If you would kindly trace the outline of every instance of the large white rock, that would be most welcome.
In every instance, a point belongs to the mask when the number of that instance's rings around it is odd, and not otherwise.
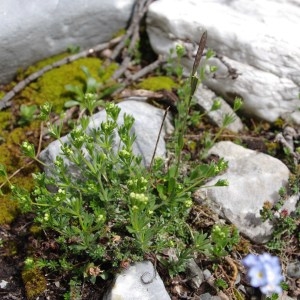
[[[223,157],[228,163],[229,167],[225,173],[216,177],[212,180],[206,183],[207,187],[213,185],[220,179],[226,179],[230,182],[228,187],[217,187],[202,189],[198,191],[204,201],[210,205],[215,211],[235,225],[244,234],[254,241],[260,243],[264,243],[270,238],[272,231],[272,224],[268,221],[262,222],[260,216],[260,211],[266,201],[273,204],[279,200],[278,190],[287,185],[289,176],[289,170],[281,161],[268,155],[244,148],[231,142],[226,141],[217,143],[208,153]]]
[[[0,83],[6,82],[12,79],[18,68],[25,68],[37,61],[66,50],[68,46],[72,45],[79,46],[84,49],[108,40],[119,30],[125,27],[130,17],[135,0],[81,0],[49,1],[30,0],[25,3],[21,0],[12,0],[8,1],[0,1],[0,42]]]
[[[228,76],[227,67],[217,59],[212,59],[210,63],[218,66],[219,70],[216,74],[217,79],[209,78],[205,81],[208,87],[229,100],[235,95],[241,96],[245,102],[244,108],[247,113],[268,121],[275,121],[278,117],[290,114],[298,110],[300,103],[298,96],[300,85],[300,41],[296,32],[300,25],[300,6],[297,1],[289,0],[267,0],[263,1],[257,0],[209,0],[205,1],[193,0],[158,0],[151,4],[147,17],[147,29],[153,49],[158,53],[165,54],[178,43],[183,43],[193,52],[196,48],[195,46],[205,29],[208,33],[207,46],[223,56],[225,61],[238,70],[239,76],[235,81]],[[296,114],[292,118],[300,124],[300,116]],[[186,66],[191,66],[192,58],[186,61]]]
[[[161,279],[159,275],[150,261],[143,261],[145,262],[136,263],[128,268],[128,269],[117,275],[114,284],[104,297],[103,300],[169,300],[171,299],[167,292]]]

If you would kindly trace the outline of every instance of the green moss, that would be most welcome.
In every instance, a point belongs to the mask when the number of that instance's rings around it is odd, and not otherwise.
[[[39,70],[48,65],[50,65],[55,62],[60,60],[69,55],[71,55],[67,52],[66,52],[50,57],[38,62],[35,64],[27,68],[26,71],[19,70],[17,79],[19,80],[23,79],[33,73],[34,73]]]
[[[34,235],[37,235],[41,233],[43,229],[42,228],[42,227],[35,224],[33,225],[29,228],[29,232]]]
[[[22,273],[22,278],[25,286],[26,294],[28,300],[35,299],[45,291],[47,287],[47,282],[45,277],[41,270],[38,268],[32,268],[34,269],[24,270]]]
[[[41,122],[38,118],[38,120],[35,120],[31,121],[29,125],[25,127],[24,126],[24,131],[26,132],[30,132],[29,131],[34,133],[34,132],[36,133],[36,137],[39,137],[40,133],[41,126]],[[37,140],[37,138],[34,139]]]
[[[10,199],[10,195],[9,194],[5,194],[7,195],[0,196],[0,225],[7,224],[11,223],[17,215],[18,213],[18,207],[16,202]]]
[[[20,144],[24,141],[29,139],[31,142],[34,142],[36,147],[39,140],[38,137],[39,132],[35,132],[38,134],[34,134],[34,129],[39,129],[39,121],[35,121],[28,127],[20,128],[15,128],[12,132],[7,135],[5,143],[0,145],[0,164],[3,164],[6,168],[8,175],[10,175],[20,168],[24,166],[26,162],[22,157],[22,154],[20,150]],[[12,178],[11,182],[25,188],[32,188],[32,172],[37,171],[37,167],[36,164],[32,164],[27,167],[21,170],[17,175]],[[33,132],[31,137],[29,138],[25,135],[29,131]],[[4,178],[0,178],[0,184],[4,183]]]
[[[34,173],[38,171],[38,169],[36,165],[33,164],[23,169],[22,170],[20,173],[12,178],[11,181],[12,184],[20,187],[28,191],[30,191],[33,189],[34,185],[34,181],[32,177],[32,173]]]
[[[81,68],[83,66],[87,67],[91,75],[99,82],[109,79],[117,66],[116,64],[111,64],[107,67],[103,67],[101,71],[101,76],[99,76],[99,70],[102,65],[102,61],[96,58],[83,58],[50,71],[46,73],[35,82],[31,84],[24,90],[19,95],[18,99],[22,104],[27,103],[41,105],[47,101],[52,103],[55,112],[59,112],[61,111],[66,101],[70,100],[70,96],[66,92],[65,86],[68,84],[77,85],[83,88],[85,83],[86,78]],[[34,98],[34,103],[32,101]]]
[[[267,141],[266,140],[265,145],[267,149],[268,154],[272,155],[272,156],[276,155],[276,152],[280,149],[280,145],[276,142],[271,141]]]
[[[124,28],[121,29],[114,34],[113,33],[113,38],[119,37],[124,35],[126,33],[126,29]]]
[[[5,129],[8,125],[9,123],[10,125],[10,121],[12,117],[12,116],[11,112],[3,111],[1,111],[0,114],[0,128],[1,130]]]
[[[11,122],[12,116],[11,112],[3,111],[1,111],[0,114],[0,143],[5,140],[8,132],[7,129]]]
[[[7,173],[10,174],[14,172],[19,166],[20,159],[19,155],[20,153],[16,148],[15,146],[11,146],[5,143],[0,145],[0,154],[1,152],[0,159],[0,164],[3,164],[6,168]],[[0,178],[0,182],[1,184],[1,180]]]
[[[8,224],[12,222],[18,214],[19,212],[17,201],[14,201],[14,199],[10,192],[8,185],[4,185],[2,188],[3,195],[0,196],[0,224]],[[32,177],[32,173],[37,172],[39,168],[35,164],[31,164],[21,170],[20,172],[10,179],[10,181],[13,185],[18,186],[28,191],[32,190],[34,186],[34,181]],[[17,162],[13,162],[9,165],[7,165],[7,170],[10,174],[14,172],[18,168],[12,164]],[[5,181],[2,177],[0,183],[1,184]],[[11,157],[8,158],[11,159]]]
[[[13,130],[11,132],[8,136],[7,139],[7,143],[8,145],[11,144],[19,145],[24,141],[26,140],[26,136],[23,128],[19,127],[20,128],[16,128]]]
[[[285,121],[283,119],[279,118],[275,120],[274,125],[280,128],[284,128],[283,127],[285,123]]]
[[[172,89],[177,87],[177,85],[171,78],[164,76],[159,76],[155,77],[150,77],[145,79],[141,82],[138,85],[139,88],[153,91],[166,90],[171,91]]]

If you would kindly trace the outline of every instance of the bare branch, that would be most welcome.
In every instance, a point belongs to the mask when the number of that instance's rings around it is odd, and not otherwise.
[[[123,90],[129,85],[133,82],[134,82],[140,78],[144,77],[144,76],[158,68],[161,65],[167,61],[165,57],[159,57],[158,59],[149,65],[148,65],[136,73],[132,75],[127,78],[119,89],[115,91],[112,95],[114,95],[118,94]]]
[[[117,45],[112,54],[111,59],[114,60],[120,53],[123,48],[124,54],[123,52],[124,57],[123,61],[119,69],[113,74],[112,78],[117,79],[123,75],[126,71],[131,61],[131,58],[135,49],[136,45],[140,38],[139,33],[140,23],[142,19],[147,11],[149,6],[153,0],[138,0],[135,6],[131,23],[128,29],[121,42]],[[130,40],[129,47],[124,49],[125,45],[128,40]]]

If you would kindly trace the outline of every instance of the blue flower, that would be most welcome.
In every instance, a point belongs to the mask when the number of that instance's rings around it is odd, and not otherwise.
[[[269,253],[265,253],[261,255],[256,255],[250,254],[242,260],[243,265],[248,268],[248,275],[250,280],[250,284],[254,287],[259,287],[262,293],[268,295],[275,293],[279,294],[283,291],[279,283],[284,279],[281,273],[281,269],[280,262],[278,257],[272,257]]]

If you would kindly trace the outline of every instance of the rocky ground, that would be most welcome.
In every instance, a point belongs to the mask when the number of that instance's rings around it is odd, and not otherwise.
[[[113,279],[104,280],[98,277],[95,285],[85,281],[82,285],[69,285],[69,276],[46,269],[45,273],[24,274],[24,260],[30,255],[41,258],[58,258],[60,253],[55,240],[55,233],[49,232],[36,233],[32,227],[34,215],[19,214],[17,208],[9,205],[5,195],[0,200],[2,221],[0,228],[0,299],[30,299],[28,291],[41,287],[41,294],[31,299],[62,299],[67,291],[71,290],[70,299],[102,299]],[[171,279],[165,268],[152,256],[146,258],[154,263],[171,299],[239,299],[234,293],[234,287],[242,286],[245,293],[245,299],[263,299],[259,290],[251,288],[239,260],[248,253],[256,253],[269,252],[280,257],[288,286],[283,299],[300,299],[300,276],[286,272],[290,262],[299,263],[300,243],[295,233],[300,231],[299,212],[295,215],[295,228],[291,231],[288,226],[280,237],[283,243],[281,248],[271,248],[266,244],[255,243],[242,235],[240,242],[224,259],[210,259],[201,255],[194,260],[206,275],[198,286],[189,272],[182,272]],[[104,60],[113,57],[121,72],[111,73],[115,80],[119,80],[126,84],[126,89],[117,90],[116,94],[108,96],[108,100],[132,97],[141,100],[144,96],[153,106],[164,107],[171,106],[171,113],[176,116],[176,87],[159,88],[153,92],[137,85],[143,78],[163,72],[160,68],[166,60],[159,57],[149,49],[149,43],[145,31],[139,27],[131,31],[131,37],[138,31],[141,35],[140,49],[135,48],[134,42],[131,49],[126,48],[118,53],[112,48],[118,41],[106,45],[105,49],[92,55],[95,59],[99,57]],[[234,141],[248,148],[277,158],[285,164],[291,172],[290,196],[299,186],[300,172],[296,148],[300,146],[298,128],[279,119],[275,122],[271,123],[252,118],[240,112],[237,116],[242,127],[237,130],[226,130],[219,136],[217,141]],[[20,159],[21,154],[18,149],[23,140],[28,139],[35,144],[37,149],[44,148],[49,144],[50,140],[42,136],[39,122],[25,120],[25,124],[19,123],[22,118],[20,107],[24,102],[29,105],[38,104],[31,100],[32,93],[36,96],[33,85],[16,97],[8,100],[9,106],[2,112],[10,115],[1,114],[2,122],[0,130],[1,163],[9,163],[9,174],[17,172],[12,179],[15,183],[30,186],[30,182],[25,181],[38,166],[25,159]],[[203,148],[201,140],[208,131],[213,137],[219,131],[210,118],[206,117],[200,122],[191,122],[186,136],[185,155],[196,162]],[[221,218],[195,196],[194,205],[190,212],[189,223],[195,228],[209,232],[213,224],[218,221],[229,222]],[[65,134],[68,130],[68,122],[78,119],[79,108],[68,108],[65,120]],[[26,77],[26,73],[19,75],[15,82],[1,87],[3,94],[7,92]],[[288,148],[290,144],[285,131],[287,124],[294,133],[290,140],[293,144],[293,148]],[[228,285],[217,287],[212,278],[223,279]],[[195,105],[191,112],[203,111],[203,107]],[[131,64],[125,58],[134,51],[139,51],[130,57]],[[27,281],[25,276],[31,276],[35,280]],[[7,187],[1,186],[5,194],[8,194]],[[53,123],[57,120],[58,112],[53,117]]]
[[[22,275],[25,258],[31,253],[38,257],[48,258],[54,255],[59,256],[55,236],[50,233],[42,233],[37,236],[33,234],[31,228],[33,219],[33,215],[17,215],[12,222],[1,225],[1,251],[0,260],[1,266],[0,273],[1,287],[0,291],[1,299],[26,299],[26,289]],[[196,259],[197,264],[216,278],[222,278],[230,284],[241,285],[246,288],[247,294],[246,299],[261,299],[260,291],[250,288],[243,270],[238,260],[250,251],[256,253],[261,253],[270,250],[264,245],[255,244],[242,236],[241,243],[224,259],[211,260],[206,257],[200,256]],[[164,283],[169,294],[174,299],[213,299],[214,295],[220,297],[214,299],[234,299],[231,287],[223,288],[216,288],[213,283],[206,279],[198,286],[194,284],[189,274],[183,272],[171,279],[163,266],[158,263],[157,270]],[[227,131],[221,136],[219,140],[239,140],[250,149],[261,152],[270,153],[269,144],[274,141],[277,132],[281,130],[280,126],[252,120],[248,121],[242,117],[244,123],[249,128],[237,134]],[[64,293],[69,290],[69,278],[55,272],[46,271],[47,289],[41,293],[38,299],[62,299]],[[209,231],[214,222],[221,219],[205,205],[196,202],[190,214],[189,222],[198,229]],[[79,291],[83,299],[101,299],[113,280],[106,280],[98,279],[95,285],[87,282],[80,286],[71,287],[74,294],[73,299],[77,299],[75,295]],[[289,260],[294,260],[299,252],[299,243],[296,238],[287,234],[282,238],[294,240],[286,241],[287,246],[279,256],[284,260],[285,267]],[[198,124],[198,128],[191,126],[186,136],[193,137],[204,131],[210,131],[213,135],[217,129],[210,124],[207,119]],[[272,155],[279,158],[294,169],[293,160],[283,152],[282,148],[279,144],[272,151]],[[295,279],[289,278],[288,282],[290,286],[289,294],[296,300],[299,293],[299,282]],[[189,147],[187,143],[185,151],[192,159],[198,157],[197,151],[201,151],[201,146]],[[42,284],[37,280],[34,285]],[[234,265],[236,269],[232,269],[232,260]],[[231,282],[233,277],[237,283]],[[273,253],[278,255],[278,250]],[[17,125],[11,124],[12,128]],[[209,298],[199,298],[201,296]]]

